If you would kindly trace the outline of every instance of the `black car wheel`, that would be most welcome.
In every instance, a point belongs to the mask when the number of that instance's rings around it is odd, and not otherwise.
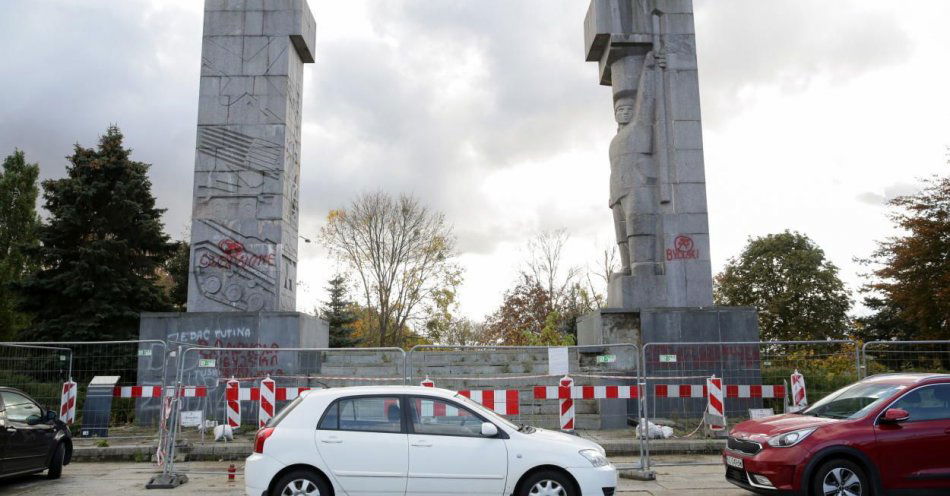
[[[850,461],[842,459],[835,459],[824,464],[818,469],[812,482],[813,494],[820,496],[870,496],[870,481],[864,469],[860,466]]]
[[[58,479],[61,475],[65,457],[65,447],[63,443],[59,443],[54,451],[47,474],[47,478],[52,479]]]

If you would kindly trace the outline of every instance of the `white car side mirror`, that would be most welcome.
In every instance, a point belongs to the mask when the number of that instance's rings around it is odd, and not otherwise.
[[[489,422],[484,422],[481,426],[481,432],[482,436],[487,437],[495,437],[498,433],[498,429],[493,423]]]

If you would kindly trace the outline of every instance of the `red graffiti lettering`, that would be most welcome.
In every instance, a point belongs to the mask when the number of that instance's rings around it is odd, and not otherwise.
[[[224,269],[239,268],[247,268],[258,267],[266,265],[271,266],[275,265],[275,254],[256,254],[247,250],[243,244],[233,239],[224,239],[218,243],[218,247],[225,254],[219,255],[212,253],[202,253],[197,264],[202,268],[215,267]]]
[[[670,249],[666,249],[666,260],[668,261],[692,259],[699,259],[699,254],[698,249],[695,248],[693,239],[690,236],[680,235],[674,239],[674,248]]]

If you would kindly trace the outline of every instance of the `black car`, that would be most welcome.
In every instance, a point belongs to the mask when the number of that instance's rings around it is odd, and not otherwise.
[[[17,389],[6,387],[0,387],[0,477],[42,472],[48,469],[48,478],[54,479],[59,477],[63,466],[69,463],[72,453],[72,443],[68,427],[58,419],[57,411],[47,410],[25,393]]]

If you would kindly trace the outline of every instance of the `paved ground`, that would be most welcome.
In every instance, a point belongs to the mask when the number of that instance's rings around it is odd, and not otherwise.
[[[150,464],[122,463],[76,463],[65,467],[62,478],[54,481],[48,481],[41,475],[0,481],[0,494],[23,496],[114,496],[134,494],[181,496],[216,495],[242,495],[243,479],[239,473],[234,482],[227,482],[225,472],[230,462],[195,462],[179,465],[180,469],[190,471],[190,482],[176,489],[147,491],[144,487],[152,472]],[[750,494],[732,486],[723,479],[723,468],[719,465],[694,465],[690,466],[657,466],[658,481],[644,482],[621,479],[619,494],[634,496],[662,496],[685,495],[720,496],[746,496]],[[673,461],[718,462],[717,456],[681,456],[674,458],[656,457],[654,462],[659,464]],[[619,457],[612,460],[618,463],[632,462],[631,458]]]

